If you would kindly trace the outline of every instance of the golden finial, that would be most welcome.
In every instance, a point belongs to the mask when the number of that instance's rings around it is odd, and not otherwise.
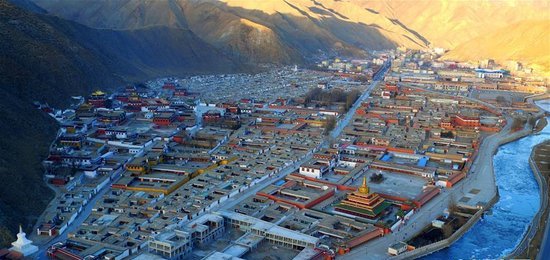
[[[365,194],[369,194],[369,189],[367,185],[367,183],[366,176],[364,176],[362,186],[359,188],[359,192]]]

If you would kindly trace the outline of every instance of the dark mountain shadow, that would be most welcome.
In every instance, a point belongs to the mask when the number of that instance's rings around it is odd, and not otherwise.
[[[0,125],[0,178],[0,247],[4,246],[13,241],[18,225],[22,224],[27,233],[54,194],[44,183],[41,162],[47,156],[49,145],[55,136],[57,126],[53,119],[33,106],[33,101],[39,101],[57,107],[66,107],[72,95],[85,95],[95,89],[106,89],[131,82],[160,76],[241,71],[242,67],[188,30],[169,28],[153,28],[131,31],[98,30],[52,16],[33,13],[22,9],[4,0],[0,1],[0,64]],[[20,5],[25,3],[20,0],[16,0]]]
[[[388,18],[391,22],[401,27],[417,37],[422,41],[424,45],[428,46],[430,43],[428,40],[419,33],[411,29],[405,25],[400,21],[397,19],[390,19]],[[409,37],[408,37],[409,39],[411,38]]]

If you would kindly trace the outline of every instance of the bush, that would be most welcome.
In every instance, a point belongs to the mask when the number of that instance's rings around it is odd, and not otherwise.
[[[373,173],[370,177],[370,181],[375,183],[379,183],[383,181],[384,177],[381,173],[377,174],[378,173]]]

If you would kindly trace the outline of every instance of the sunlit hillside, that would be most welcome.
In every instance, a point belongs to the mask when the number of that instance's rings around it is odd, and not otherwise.
[[[419,49],[427,47],[428,42],[422,37],[401,24],[386,17],[369,11],[350,2],[319,2],[307,0],[290,1],[280,0],[260,1],[244,0],[212,1],[179,0],[173,1],[146,1],[142,0],[124,1],[93,1],[87,2],[63,0],[33,0],[40,6],[52,14],[81,23],[94,28],[106,28],[120,30],[134,30],[146,27],[151,28],[163,26],[188,29],[207,42],[229,53],[247,61],[258,62],[276,62],[289,63],[299,61],[304,57],[310,57],[320,52],[329,53],[333,52],[345,55],[360,56],[367,50],[379,50],[402,46]]]
[[[444,58],[476,61],[482,59],[494,59],[503,62],[510,60],[522,61],[531,64],[535,70],[543,73],[547,76],[550,76],[550,20],[539,20],[535,21],[524,21],[504,27],[486,35],[479,36],[459,45],[446,54]]]
[[[429,40],[432,47],[442,47],[452,50],[444,57],[449,59],[474,61],[489,58],[502,62],[509,60],[517,60],[532,66],[536,72],[541,72],[547,75],[550,70],[550,41],[548,37],[550,29],[550,2],[534,0],[485,1],[460,1],[438,0],[403,1],[386,1],[348,0],[388,17],[397,19]]]

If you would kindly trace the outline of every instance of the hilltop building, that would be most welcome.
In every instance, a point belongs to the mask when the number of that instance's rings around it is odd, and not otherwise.
[[[88,99],[88,103],[92,105],[97,108],[104,107],[106,106],[106,94],[103,92],[99,90],[97,90],[90,95]]]

